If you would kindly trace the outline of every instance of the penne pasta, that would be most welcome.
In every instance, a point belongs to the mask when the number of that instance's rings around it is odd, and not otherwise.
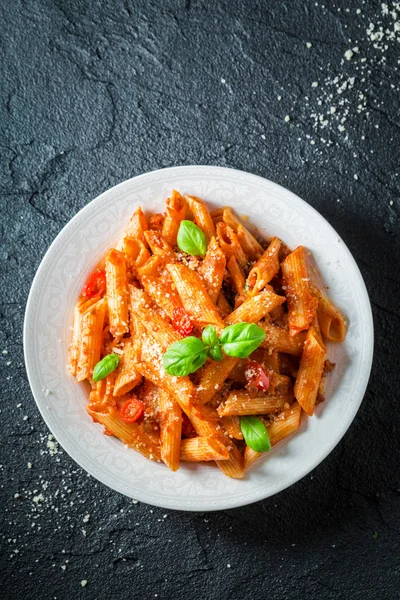
[[[247,299],[224,320],[228,324],[232,324],[242,322],[252,322],[256,323],[262,319],[267,314],[276,307],[281,305],[286,299],[268,290],[264,290],[258,294]]]
[[[234,230],[223,222],[219,222],[216,227],[217,237],[220,248],[223,250],[228,261],[233,255],[240,266],[243,267],[247,264],[247,258],[238,239],[237,235]]]
[[[197,388],[197,392],[196,403],[200,404],[204,404],[210,401],[216,392],[220,390],[231,372],[237,363],[239,359],[235,357],[224,356],[221,362],[211,361],[205,366],[201,376],[200,382]]]
[[[210,324],[220,328],[224,328],[224,323],[216,307],[212,301],[202,280],[198,274],[190,269],[185,265],[177,263],[167,265],[167,269],[171,275],[185,310],[197,327],[202,328]]]
[[[81,317],[80,324],[80,330],[77,356],[76,375],[77,383],[91,378],[95,364],[99,362],[102,342],[103,328],[107,305],[107,301],[103,298],[87,309]]]
[[[145,329],[157,340],[163,352],[165,352],[169,346],[181,339],[179,333],[159,314],[154,310],[154,306],[151,300],[143,290],[139,289],[131,285],[129,286],[130,298],[130,310],[140,322]]]
[[[171,276],[168,271],[164,271],[161,277],[157,277],[144,275],[139,279],[144,289],[152,299],[168,316],[171,320],[173,318],[175,309],[183,309],[182,301],[173,283]]]
[[[198,437],[182,440],[181,445],[181,452],[180,457],[182,461],[195,462],[210,461],[217,460],[222,461],[229,460],[229,452],[223,442],[222,442],[217,438],[211,436],[207,437]]]
[[[246,279],[245,281],[245,276],[235,256],[231,256],[229,260],[227,265],[232,281],[233,286],[238,294],[244,294],[244,290]]]
[[[286,294],[288,306],[288,322],[290,334],[293,336],[309,327],[315,315],[319,301],[311,294],[307,269],[305,251],[304,246],[300,246],[290,253],[281,265],[283,277],[283,288]]]
[[[175,254],[170,245],[166,241],[163,237],[158,231],[149,230],[144,232],[144,236],[146,241],[152,252],[156,256],[161,256],[166,262],[175,260]]]
[[[321,339],[317,334],[313,326],[308,331],[294,388],[294,393],[297,400],[304,411],[310,416],[312,416],[324,367],[326,351]]]
[[[179,467],[181,451],[182,412],[181,408],[174,398],[170,394],[161,389],[159,396],[160,426],[161,458],[172,471],[176,471]]]
[[[117,250],[113,249],[107,253],[105,265],[106,277],[106,290],[110,331],[112,335],[118,338],[129,331],[128,312],[128,302],[127,275],[125,258],[123,254]]]
[[[154,338],[146,332],[140,335],[140,340],[137,342],[140,346],[139,356],[141,361],[137,364],[137,370],[147,379],[158,387],[172,395],[186,413],[194,400],[196,394],[195,387],[188,377],[179,377],[168,375],[163,368],[162,359],[163,352],[161,347]]]
[[[118,410],[113,407],[109,407],[107,411],[103,412],[94,411],[90,406],[86,409],[94,421],[103,424],[108,435],[113,435],[121,440],[125,444],[141,453],[145,457],[151,460],[161,461],[161,456],[159,443],[156,437],[145,432],[141,424],[133,423],[128,423],[122,419]]]
[[[235,439],[242,440],[243,436],[240,425],[240,420],[238,416],[226,416],[221,418],[221,422],[228,436]]]
[[[280,268],[279,261],[279,252],[281,244],[280,240],[276,237],[272,239],[270,244],[261,257],[252,268],[250,271],[246,281],[250,293],[255,294],[261,291],[277,274]]]
[[[275,413],[284,408],[285,404],[290,404],[293,400],[293,396],[288,395],[282,396],[265,395],[252,398],[247,390],[237,390],[230,393],[226,401],[218,409],[218,413],[220,417],[233,416],[256,415],[262,415]]]
[[[194,216],[194,220],[197,225],[203,232],[206,238],[207,243],[209,243],[212,237],[215,236],[215,229],[214,224],[209,212],[207,205],[201,199],[194,196],[190,196],[186,195],[185,198],[190,209]]]
[[[222,218],[225,224],[232,228],[236,233],[240,244],[247,256],[251,260],[258,260],[263,253],[263,249],[261,245],[242,223],[230,207],[225,207],[223,210],[223,214]]]
[[[225,269],[226,263],[225,255],[221,250],[215,237],[212,237],[208,246],[206,254],[198,272],[203,280],[207,291],[213,303],[216,304],[221,290]]]
[[[222,319],[224,319],[230,314],[231,310],[231,308],[226,298],[223,293],[221,291],[218,297],[216,305],[219,313]]]
[[[68,350],[68,372],[76,377],[77,370],[81,329],[82,315],[92,306],[100,300],[100,296],[96,296],[91,299],[82,298],[74,308],[73,325],[73,331],[72,340]]]
[[[281,352],[287,353],[296,356],[300,356],[302,352],[306,336],[306,333],[302,332],[293,337],[290,335],[288,330],[273,324],[272,322],[267,319],[259,323],[266,333],[266,337],[262,345],[262,346]]]
[[[121,356],[119,365],[116,372],[116,377],[114,387],[113,395],[117,397],[125,395],[142,382],[142,375],[137,371],[136,366],[134,342],[132,338],[125,343],[123,353]]]
[[[216,461],[216,463],[223,473],[227,476],[231,478],[238,479],[242,479],[244,476],[244,456],[236,446],[233,440],[227,447],[229,454],[229,459],[222,461]]]
[[[139,206],[134,212],[125,230],[124,237],[135,238],[145,243],[144,233],[149,227],[147,219],[145,215]]]
[[[185,219],[186,211],[186,207],[187,207],[185,198],[177,191],[173,190],[170,198],[167,199],[166,204],[166,214],[162,230],[162,236],[171,247],[176,246],[177,240],[177,236],[181,221]]]
[[[124,252],[126,263],[130,269],[136,271],[138,268],[143,266],[150,257],[150,254],[145,245],[144,242],[136,238],[126,237],[124,241]]]
[[[328,340],[334,342],[343,342],[345,338],[347,331],[345,320],[338,310],[328,298],[315,286],[311,283],[311,293],[317,298],[318,302],[317,315],[320,328],[323,336]]]
[[[296,431],[300,427],[301,407],[296,401],[290,407],[278,415],[276,417],[267,427],[267,430],[272,447]],[[255,460],[263,455],[247,446],[246,445],[244,461],[245,469],[247,470]]]

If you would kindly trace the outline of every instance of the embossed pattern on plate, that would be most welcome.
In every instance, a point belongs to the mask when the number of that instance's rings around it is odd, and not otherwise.
[[[207,511],[236,507],[266,498],[288,487],[316,467],[338,443],[352,422],[364,395],[370,373],[373,350],[373,327],[370,303],[361,274],[347,247],[327,221],[308,204],[281,186],[252,174],[219,167],[188,166],[170,168],[145,174],[124,182],[102,194],[78,213],[64,228],[53,243],[42,261],[32,285],[25,316],[24,333],[25,362],[32,391],[39,409],[49,428],[63,447],[80,466],[106,485],[130,497],[166,508]],[[312,251],[324,282],[329,285],[329,295],[345,313],[349,321],[349,331],[344,345],[328,345],[328,357],[337,364],[327,383],[327,401],[319,406],[313,418],[304,420],[300,429],[295,435],[279,444],[253,467],[242,481],[230,480],[212,465],[183,465],[177,473],[171,473],[165,466],[147,460],[115,439],[103,435],[101,426],[93,424],[85,409],[87,394],[84,384],[77,385],[66,369],[73,308],[86,277],[109,247],[116,242],[135,207],[140,204],[148,211],[162,211],[165,198],[173,188],[204,198],[213,206],[230,205],[265,234],[279,236],[290,246],[305,245]]]

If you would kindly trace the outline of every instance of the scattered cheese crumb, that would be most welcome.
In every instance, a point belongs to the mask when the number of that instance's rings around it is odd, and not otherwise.
[[[348,49],[345,53],[344,55],[347,60],[351,60],[354,54],[352,50],[350,49]]]
[[[90,518],[90,514],[86,514],[83,518],[83,522],[86,523],[88,522]]]
[[[318,87],[318,83],[319,82],[315,81],[313,83],[312,81],[311,87],[315,88]]]
[[[28,469],[32,469],[32,464],[33,463],[29,462],[27,464]]]
[[[306,46],[308,49],[312,47],[312,43],[308,42],[307,41]]]
[[[286,122],[289,122],[290,120],[290,116],[288,115],[287,114],[284,118],[285,123]]]
[[[85,579],[81,581],[81,586],[84,587],[87,585],[88,581]]]

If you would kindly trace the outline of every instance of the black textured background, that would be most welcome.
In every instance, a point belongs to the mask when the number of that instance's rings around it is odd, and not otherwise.
[[[0,59],[1,334],[1,560],[2,598],[21,599],[183,598],[226,599],[258,598],[389,599],[399,598],[399,422],[398,395],[399,344],[393,333],[399,326],[399,50],[396,8],[388,2],[388,15],[379,1],[344,1],[146,0],[2,0],[0,7]],[[50,242],[75,213],[99,193],[125,179],[153,169],[180,164],[216,164],[252,171],[287,186],[318,209],[344,238],[362,270],[373,305],[376,336],[375,358],[369,388],[355,421],[339,446],[311,475],[279,495],[250,507],[210,514],[186,514],[138,504],[107,489],[79,469],[51,438],[34,404],[23,365],[22,334],[24,308],[33,276]],[[355,47],[359,49],[347,60],[344,52]]]

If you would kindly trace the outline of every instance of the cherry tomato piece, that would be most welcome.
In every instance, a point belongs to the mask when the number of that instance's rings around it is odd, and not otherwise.
[[[183,308],[175,308],[173,312],[172,323],[173,327],[179,332],[182,337],[186,337],[192,334],[193,328],[193,324],[186,312]]]
[[[258,390],[265,391],[269,388],[269,376],[264,370],[260,363],[254,360],[248,360],[245,370],[245,376],[249,386],[258,388]]]
[[[100,269],[96,269],[89,277],[86,282],[83,289],[82,293],[86,298],[91,298],[99,294],[103,295],[106,290],[106,275],[105,270]]]
[[[143,416],[145,408],[144,404],[139,400],[135,396],[127,400],[122,406],[120,410],[120,415],[123,420],[128,423],[133,423],[139,420]]]

